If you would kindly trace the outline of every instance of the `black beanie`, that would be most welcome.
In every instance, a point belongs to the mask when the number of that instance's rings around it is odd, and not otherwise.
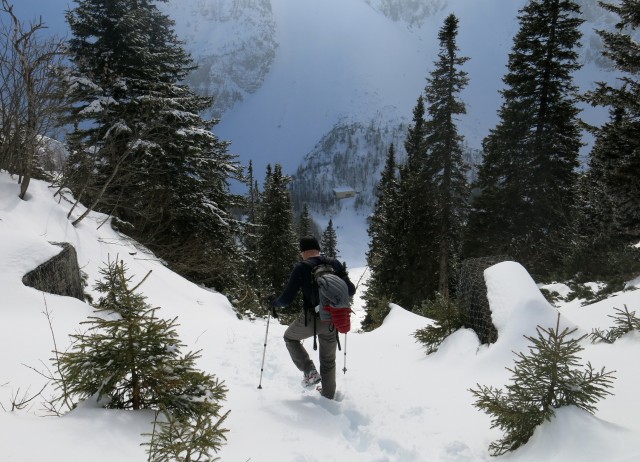
[[[316,238],[312,236],[307,236],[300,239],[300,251],[303,252],[309,250],[316,250],[321,251],[320,246]]]

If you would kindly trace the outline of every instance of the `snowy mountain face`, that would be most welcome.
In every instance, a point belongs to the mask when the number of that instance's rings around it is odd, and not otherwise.
[[[315,210],[325,215],[334,215],[341,210],[342,202],[335,198],[334,189],[347,186],[355,190],[357,195],[354,205],[356,209],[371,210],[376,202],[375,191],[388,154],[389,146],[394,144],[396,161],[399,165],[407,159],[404,144],[409,121],[404,119],[394,122],[374,117],[369,123],[340,121],[325,135],[304,158],[293,177],[292,188],[299,209],[304,202],[315,205]],[[463,156],[465,163],[469,166],[468,175],[469,182],[475,181],[478,167],[481,161],[481,151],[466,144],[463,148]]]
[[[364,0],[374,9],[394,21],[400,21],[405,23],[411,27],[419,27],[424,23],[426,19],[432,16],[438,11],[444,8],[450,2],[447,0]]]
[[[592,63],[599,68],[607,70],[613,69],[611,61],[602,56],[603,44],[601,38],[595,31],[601,29],[606,30],[610,30],[614,29],[617,18],[613,14],[602,9],[597,2],[590,0],[575,0],[580,6],[585,20],[585,24],[582,29],[583,33],[583,46],[582,55],[584,64]]]
[[[397,146],[398,157],[406,158],[403,143],[406,135],[407,125],[403,121],[391,126],[388,121],[372,120],[368,123],[342,121],[337,123],[305,157],[295,174],[292,186],[299,207],[301,203],[315,204],[317,210],[325,214],[335,214],[340,209],[340,201],[334,198],[333,189],[347,186],[358,192],[356,207],[371,207],[375,202],[375,188],[385,161],[390,144]]]
[[[165,4],[159,4],[160,8],[175,20],[178,33],[198,64],[198,68],[189,78],[189,83],[201,92],[215,96],[214,113],[219,116],[260,89],[271,68],[278,51],[277,30],[282,24],[276,22],[271,0],[171,0]],[[440,12],[461,7],[448,0],[356,0],[365,3],[377,13],[410,30],[418,30],[425,26],[431,31],[440,26],[431,19]],[[602,42],[593,29],[598,28],[610,29],[613,25],[614,17],[602,9],[592,0],[576,0],[581,6],[586,22],[583,54],[585,63],[595,62],[600,67],[609,69],[610,63],[601,57]],[[415,39],[421,41],[423,37],[419,34]],[[335,11],[335,15],[341,15],[342,11]],[[288,8],[287,1],[281,7]],[[327,26],[327,34],[332,29]],[[435,33],[431,40],[435,41]]]
[[[180,37],[187,45],[199,67],[189,76],[188,83],[200,92],[214,97],[213,115],[219,117],[236,104],[242,102],[248,94],[256,92],[261,86],[272,65],[277,52],[276,25],[270,0],[174,0],[159,7],[176,21]],[[403,23],[412,28],[421,26],[425,20],[448,4],[447,0],[364,0],[374,10],[394,21]]]
[[[276,26],[269,0],[176,0],[160,6],[162,10],[176,21],[180,37],[186,44],[199,68],[189,76],[188,82],[190,86],[200,92],[214,97],[213,115],[219,117],[227,110],[260,88],[273,63],[277,48],[275,37]]]

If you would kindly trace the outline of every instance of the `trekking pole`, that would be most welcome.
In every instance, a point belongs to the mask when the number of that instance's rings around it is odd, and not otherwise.
[[[262,385],[261,385],[264,368],[265,357],[266,353],[267,342],[269,327],[270,320],[271,316],[271,312],[268,312],[268,316],[266,329],[265,336],[263,353],[262,360],[260,376],[260,381],[258,387],[258,389],[262,389]],[[273,310],[275,316],[275,307]]]
[[[344,357],[343,374],[346,374],[347,369],[346,365],[347,355],[347,333],[345,333],[344,336]]]

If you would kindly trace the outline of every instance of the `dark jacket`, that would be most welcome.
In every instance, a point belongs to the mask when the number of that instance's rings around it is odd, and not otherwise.
[[[320,264],[326,263],[332,265],[336,275],[340,277],[346,282],[349,292],[349,296],[353,296],[356,290],[354,285],[350,280],[346,271],[342,263],[335,259],[324,256],[318,256],[310,258],[304,262],[298,262],[292,271],[288,282],[280,296],[272,302],[272,306],[279,307],[291,304],[294,300],[298,290],[302,290],[303,298],[303,307],[305,311],[313,308],[311,300],[313,287],[312,284],[312,268]]]

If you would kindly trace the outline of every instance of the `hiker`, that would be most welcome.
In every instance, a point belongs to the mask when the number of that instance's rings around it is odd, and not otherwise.
[[[349,296],[353,296],[355,292],[355,287],[349,279],[344,266],[338,260],[320,255],[320,246],[316,238],[310,236],[300,239],[300,255],[302,259],[293,269],[288,282],[281,295],[272,302],[272,307],[279,307],[291,304],[294,300],[298,290],[302,289],[303,299],[303,314],[287,328],[284,335],[284,341],[294,363],[304,375],[302,382],[303,387],[310,387],[321,381],[322,385],[318,389],[323,397],[334,399],[336,384],[335,378],[337,337],[337,332],[334,325],[330,322],[321,320],[312,303],[313,297],[313,281],[312,270],[315,266],[325,263],[329,264],[335,269],[335,274],[341,278],[347,283]],[[317,334],[319,347],[320,375],[308,354],[301,341],[314,336],[314,349],[316,349],[315,340]]]

